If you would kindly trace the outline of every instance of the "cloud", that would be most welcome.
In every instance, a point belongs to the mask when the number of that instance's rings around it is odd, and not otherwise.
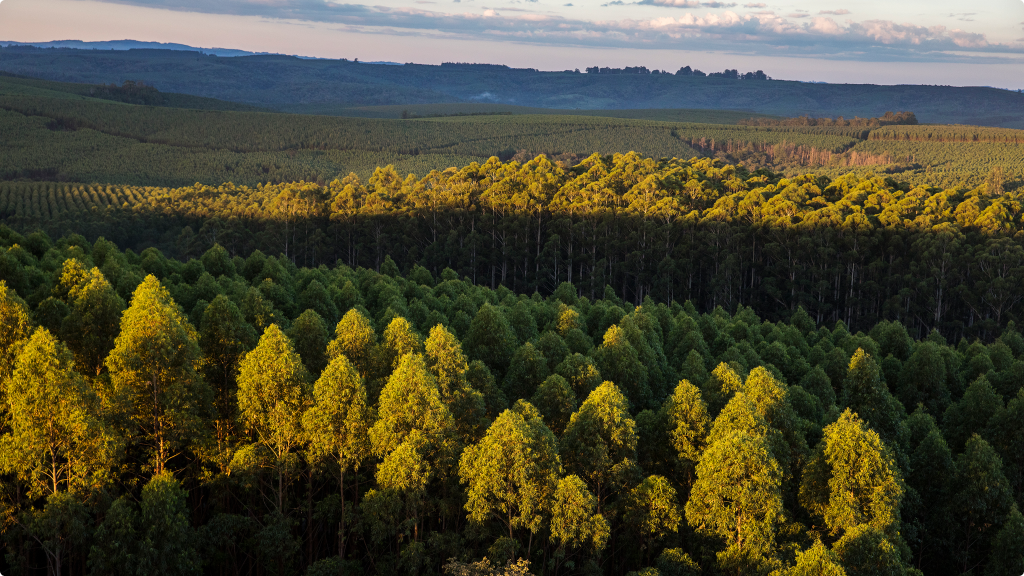
[[[845,15],[850,14],[850,11],[846,9],[839,9],[835,10],[824,10],[819,12],[819,15]]]
[[[767,4],[763,3],[748,3],[743,5],[746,8],[763,8],[767,7]]]
[[[708,8],[729,8],[734,7],[738,4],[732,3],[727,3],[718,1],[682,0],[640,0],[634,3],[640,5],[647,5],[680,8],[697,8],[701,7]]]
[[[314,22],[329,24],[338,31],[479,40],[523,42],[551,46],[752,52],[789,56],[877,61],[977,62],[1009,56],[1024,56],[1024,45],[995,43],[982,34],[939,26],[929,27],[880,19],[840,23],[824,15],[813,16],[805,12],[781,15],[765,11],[744,13],[718,0],[638,0],[645,5],[679,8],[670,15],[646,18],[639,14],[623,19],[587,19],[507,8],[468,11],[462,4],[392,6],[388,7],[346,3],[342,0],[104,0],[115,3],[164,8],[183,11],[256,16],[304,25]],[[605,6],[633,5],[637,2],[610,0]],[[726,10],[699,14],[698,9],[722,8]]]

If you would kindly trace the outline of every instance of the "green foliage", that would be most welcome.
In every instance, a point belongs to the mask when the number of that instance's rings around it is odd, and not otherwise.
[[[228,258],[218,250],[182,263],[149,248],[142,254],[74,236],[56,240],[0,228],[0,279],[16,289],[5,289],[2,335],[14,356],[3,389],[0,511],[8,554],[0,572],[30,572],[28,566],[79,570],[88,550],[93,574],[151,573],[151,562],[174,562],[185,571],[296,573],[427,573],[451,557],[464,569],[481,568],[477,558],[531,559],[546,572],[582,574],[645,572],[749,574],[921,572],[940,576],[1013,567],[1022,470],[1019,446],[1024,392],[1018,391],[1024,345],[1010,326],[997,339],[949,345],[935,333],[905,346],[916,331],[884,323],[868,334],[817,327],[797,309],[790,321],[765,321],[744,305],[731,315],[722,307],[700,315],[695,302],[660,304],[651,296],[638,308],[609,289],[595,292],[561,283],[551,296],[520,297],[504,286],[493,290],[462,278],[473,271],[443,270],[435,286],[354,266],[302,268],[289,257]],[[63,329],[75,291],[91,284],[119,297],[138,287],[106,362],[153,359],[170,381],[163,397],[141,369],[133,407],[126,369],[84,373]],[[622,371],[607,358],[623,351],[646,369],[650,401],[639,406],[601,371]],[[302,295],[318,284],[344,315],[331,337]],[[542,327],[534,341],[520,345],[507,315],[520,303],[520,323]],[[163,474],[156,470],[159,424],[169,447]],[[936,414],[929,398],[945,385],[951,407]],[[488,368],[495,342],[505,342],[505,368]],[[305,369],[319,353],[328,361],[318,379]],[[171,296],[192,306],[198,334]],[[602,347],[568,343],[573,333]],[[509,386],[518,373],[538,384]],[[154,424],[153,405],[171,409]],[[253,323],[267,323],[258,345]],[[833,383],[843,383],[837,407]]]
[[[537,407],[554,434],[561,435],[564,431],[571,417],[577,408],[577,399],[572,389],[563,377],[556,375],[552,375],[545,379],[537,389],[531,400],[532,404]]]
[[[899,550],[886,536],[884,532],[876,527],[866,524],[851,527],[833,547],[836,556],[848,575],[881,576],[900,576],[906,573]]]
[[[594,360],[603,377],[615,383],[624,391],[632,406],[639,408],[647,407],[652,400],[652,394],[648,380],[648,369],[640,360],[638,352],[628,338],[626,333],[619,326],[613,325],[604,333],[604,343],[594,352]]]
[[[250,443],[235,454],[232,466],[242,471],[251,471],[266,468],[276,471],[278,479],[276,506],[280,512],[284,505],[283,476],[297,465],[297,451],[304,439],[302,417],[310,402],[309,375],[289,339],[276,325],[271,325],[262,335],[258,344],[242,361],[239,369],[237,398],[241,423],[245,426]]]
[[[511,398],[530,398],[549,375],[548,362],[542,353],[530,342],[526,342],[516,352],[513,356],[503,383],[503,389],[506,395]]]
[[[955,488],[950,505],[957,522],[955,528],[954,553],[959,569],[966,573],[982,566],[998,527],[1005,522],[1014,505],[1009,483],[1002,471],[1002,463],[999,457],[987,442],[975,434],[967,442],[963,453],[957,455],[953,484]]]
[[[375,375],[375,356],[376,334],[370,320],[357,309],[353,308],[348,310],[336,327],[335,338],[328,344],[327,353],[328,357],[331,361],[340,355],[346,356],[355,366],[363,378],[368,380]]]
[[[993,543],[993,551],[987,566],[986,574],[992,575],[1024,573],[1024,517],[1015,504]]]
[[[551,513],[551,535],[563,546],[580,548],[587,547],[599,552],[604,548],[610,535],[610,526],[603,516],[596,512],[597,500],[588,490],[585,483],[577,476],[571,475],[559,480],[554,496]]]
[[[903,480],[889,448],[884,445],[878,434],[848,409],[832,424],[826,427],[824,438],[815,455],[807,467],[800,490],[800,499],[805,508],[822,517],[833,535],[846,534],[858,525],[867,525],[892,538],[898,534],[901,501],[904,493]]]
[[[985,377],[981,376],[972,383],[959,401],[948,408],[943,416],[943,431],[954,452],[960,452],[972,434],[983,430],[991,418],[1004,409],[1003,400]]]
[[[558,478],[561,468],[555,438],[538,415],[531,414],[532,408],[527,404],[524,409],[506,410],[497,418],[479,443],[466,448],[460,461],[459,474],[462,482],[468,485],[466,508],[472,521],[482,523],[494,518],[500,522],[510,538],[515,539],[514,532],[519,529],[526,529],[534,533],[540,531],[545,517],[549,515],[559,486]],[[568,532],[563,532],[563,537],[568,538]]]
[[[86,493],[107,483],[117,447],[117,440],[110,435],[94,410],[94,398],[82,376],[75,371],[73,357],[66,347],[44,328],[37,328],[16,358],[12,377],[6,384],[5,392],[8,433],[0,437],[0,467],[7,473],[13,473],[26,485],[31,496],[37,497],[65,492]]]
[[[846,572],[835,553],[824,545],[818,539],[811,548],[797,553],[796,564],[786,572],[787,576],[846,576]]]
[[[184,575],[200,573],[200,559],[196,551],[196,541],[188,516],[189,511],[186,502],[187,493],[176,479],[167,472],[152,478],[142,490],[139,522],[140,526],[137,557],[139,574],[156,575]]]
[[[105,361],[112,382],[114,409],[124,416],[146,450],[151,464],[158,474],[162,472],[174,453],[197,442],[203,435],[204,420],[209,414],[211,406],[211,390],[201,375],[201,353],[196,332],[174,303],[169,292],[150,274],[135,291],[129,307],[121,317],[121,329],[112,351]]]
[[[626,398],[615,384],[606,381],[591,393],[572,416],[561,439],[560,445],[567,470],[583,478],[601,502],[609,496],[610,486],[620,475],[627,474],[636,461],[636,425],[630,414]]]
[[[676,498],[676,491],[665,477],[654,475],[646,478],[631,491],[627,499],[624,520],[641,538],[648,549],[652,548],[655,541],[665,537],[670,533],[678,532],[682,517]]]
[[[370,451],[368,432],[373,418],[372,409],[368,403],[367,394],[363,381],[352,363],[342,354],[333,359],[313,387],[313,403],[302,416],[303,427],[308,439],[311,458],[321,462],[330,459],[342,477],[350,469],[357,470]]]
[[[851,359],[844,384],[842,403],[866,422],[894,452],[897,458],[903,459],[908,435],[908,431],[904,422],[906,412],[904,407],[894,398],[881,378],[881,370],[871,355],[866,353],[862,348],[858,348]]]
[[[705,442],[711,422],[706,406],[702,399],[699,389],[688,381],[684,380],[679,383],[671,397],[667,399],[663,408],[668,418],[669,437],[680,459],[686,461],[691,466],[696,466],[705,447]]]
[[[727,569],[731,568],[746,572],[763,570],[762,566],[770,561],[775,549],[777,527],[783,516],[782,487],[782,471],[765,438],[735,431],[710,444],[697,466],[696,473],[697,478],[685,507],[686,520],[697,532],[722,539],[726,545],[725,551],[719,553],[719,562]]]
[[[508,366],[515,352],[516,344],[516,336],[509,322],[499,309],[489,304],[483,304],[473,319],[465,339],[465,349],[471,357],[482,361],[493,371],[503,375]]]
[[[314,378],[318,377],[326,366],[328,361],[326,352],[330,339],[330,334],[326,324],[321,316],[315,310],[307,309],[293,322],[287,333],[308,372]]]

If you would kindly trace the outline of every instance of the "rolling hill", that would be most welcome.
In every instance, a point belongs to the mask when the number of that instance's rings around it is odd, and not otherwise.
[[[913,110],[921,122],[970,124],[1024,129],[1024,95],[994,88],[907,85],[817,84],[778,80],[756,81],[675,76],[670,74],[625,75],[548,72],[495,65],[382,65],[343,60],[311,59],[279,55],[257,55],[226,58],[183,50],[90,50],[11,46],[0,49],[0,70],[58,81],[108,84],[134,80],[153,85],[160,90],[231,101],[284,111],[341,114],[352,107],[449,103],[481,103],[564,109],[715,109],[788,116],[877,116],[889,110]]]

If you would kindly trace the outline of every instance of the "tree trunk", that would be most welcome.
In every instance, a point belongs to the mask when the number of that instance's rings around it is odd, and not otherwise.
[[[344,479],[344,469],[342,467],[340,477],[340,490],[342,510],[338,536],[339,560],[339,575],[344,576],[344,569],[343,564],[345,556],[345,502]]]

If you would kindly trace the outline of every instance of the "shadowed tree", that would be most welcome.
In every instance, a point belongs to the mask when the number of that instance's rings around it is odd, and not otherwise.
[[[562,435],[572,415],[577,410],[577,402],[576,397],[568,383],[561,376],[553,375],[547,378],[538,388],[531,401],[543,416],[545,421],[556,435]]]
[[[68,346],[75,353],[77,365],[82,372],[97,375],[102,371],[103,361],[113,347],[120,328],[120,319],[126,304],[98,269],[94,268],[74,286],[69,289],[66,298],[70,311],[61,324],[61,335]]]
[[[509,322],[499,309],[486,302],[478,311],[471,323],[467,334],[464,339],[466,352],[470,358],[481,360],[494,372],[499,376],[504,374],[516,350],[517,338]]]
[[[235,426],[237,410],[237,374],[242,356],[254,347],[257,341],[255,330],[244,319],[239,309],[225,295],[218,295],[204,311],[199,336],[199,344],[204,356],[204,374],[213,391],[216,415],[214,425],[217,445],[215,458],[223,473],[227,471],[235,441]]]
[[[315,310],[306,309],[292,324],[287,333],[308,372],[313,379],[318,378],[328,362],[327,352],[330,336],[327,326],[323,319]]]
[[[955,521],[954,553],[960,572],[967,573],[982,566],[988,558],[991,546],[999,527],[1003,524],[1010,513],[1014,503],[1008,481],[1004,475],[1000,458],[987,442],[975,433],[967,442],[963,453],[956,458],[951,507]]]
[[[960,400],[950,406],[945,412],[942,419],[942,428],[947,441],[954,452],[961,452],[969,438],[975,433],[983,433],[990,420],[1004,409],[1003,400],[991,385],[986,377],[982,376],[972,382]]]
[[[512,359],[503,383],[504,392],[509,399],[528,399],[536,392],[539,385],[550,375],[547,360],[541,352],[535,348],[532,343],[527,342],[518,349]]]
[[[883,576],[901,576],[906,573],[899,550],[883,531],[869,524],[861,524],[850,528],[832,548],[848,575]]]
[[[706,446],[706,440],[711,422],[706,406],[702,400],[700,390],[688,381],[683,379],[672,394],[666,401],[663,409],[666,414],[670,441],[685,469],[688,484],[692,484],[694,471]]]
[[[1014,504],[1011,511],[1003,525],[993,541],[986,572],[987,576],[997,576],[1005,574],[1013,575],[1024,572],[1024,516],[1018,511],[1018,506]]]
[[[676,533],[682,520],[682,514],[677,502],[675,489],[665,477],[654,475],[647,477],[637,486],[632,489],[626,499],[624,518],[627,525],[640,537],[645,557],[649,557],[658,541],[664,538],[670,533]]]

